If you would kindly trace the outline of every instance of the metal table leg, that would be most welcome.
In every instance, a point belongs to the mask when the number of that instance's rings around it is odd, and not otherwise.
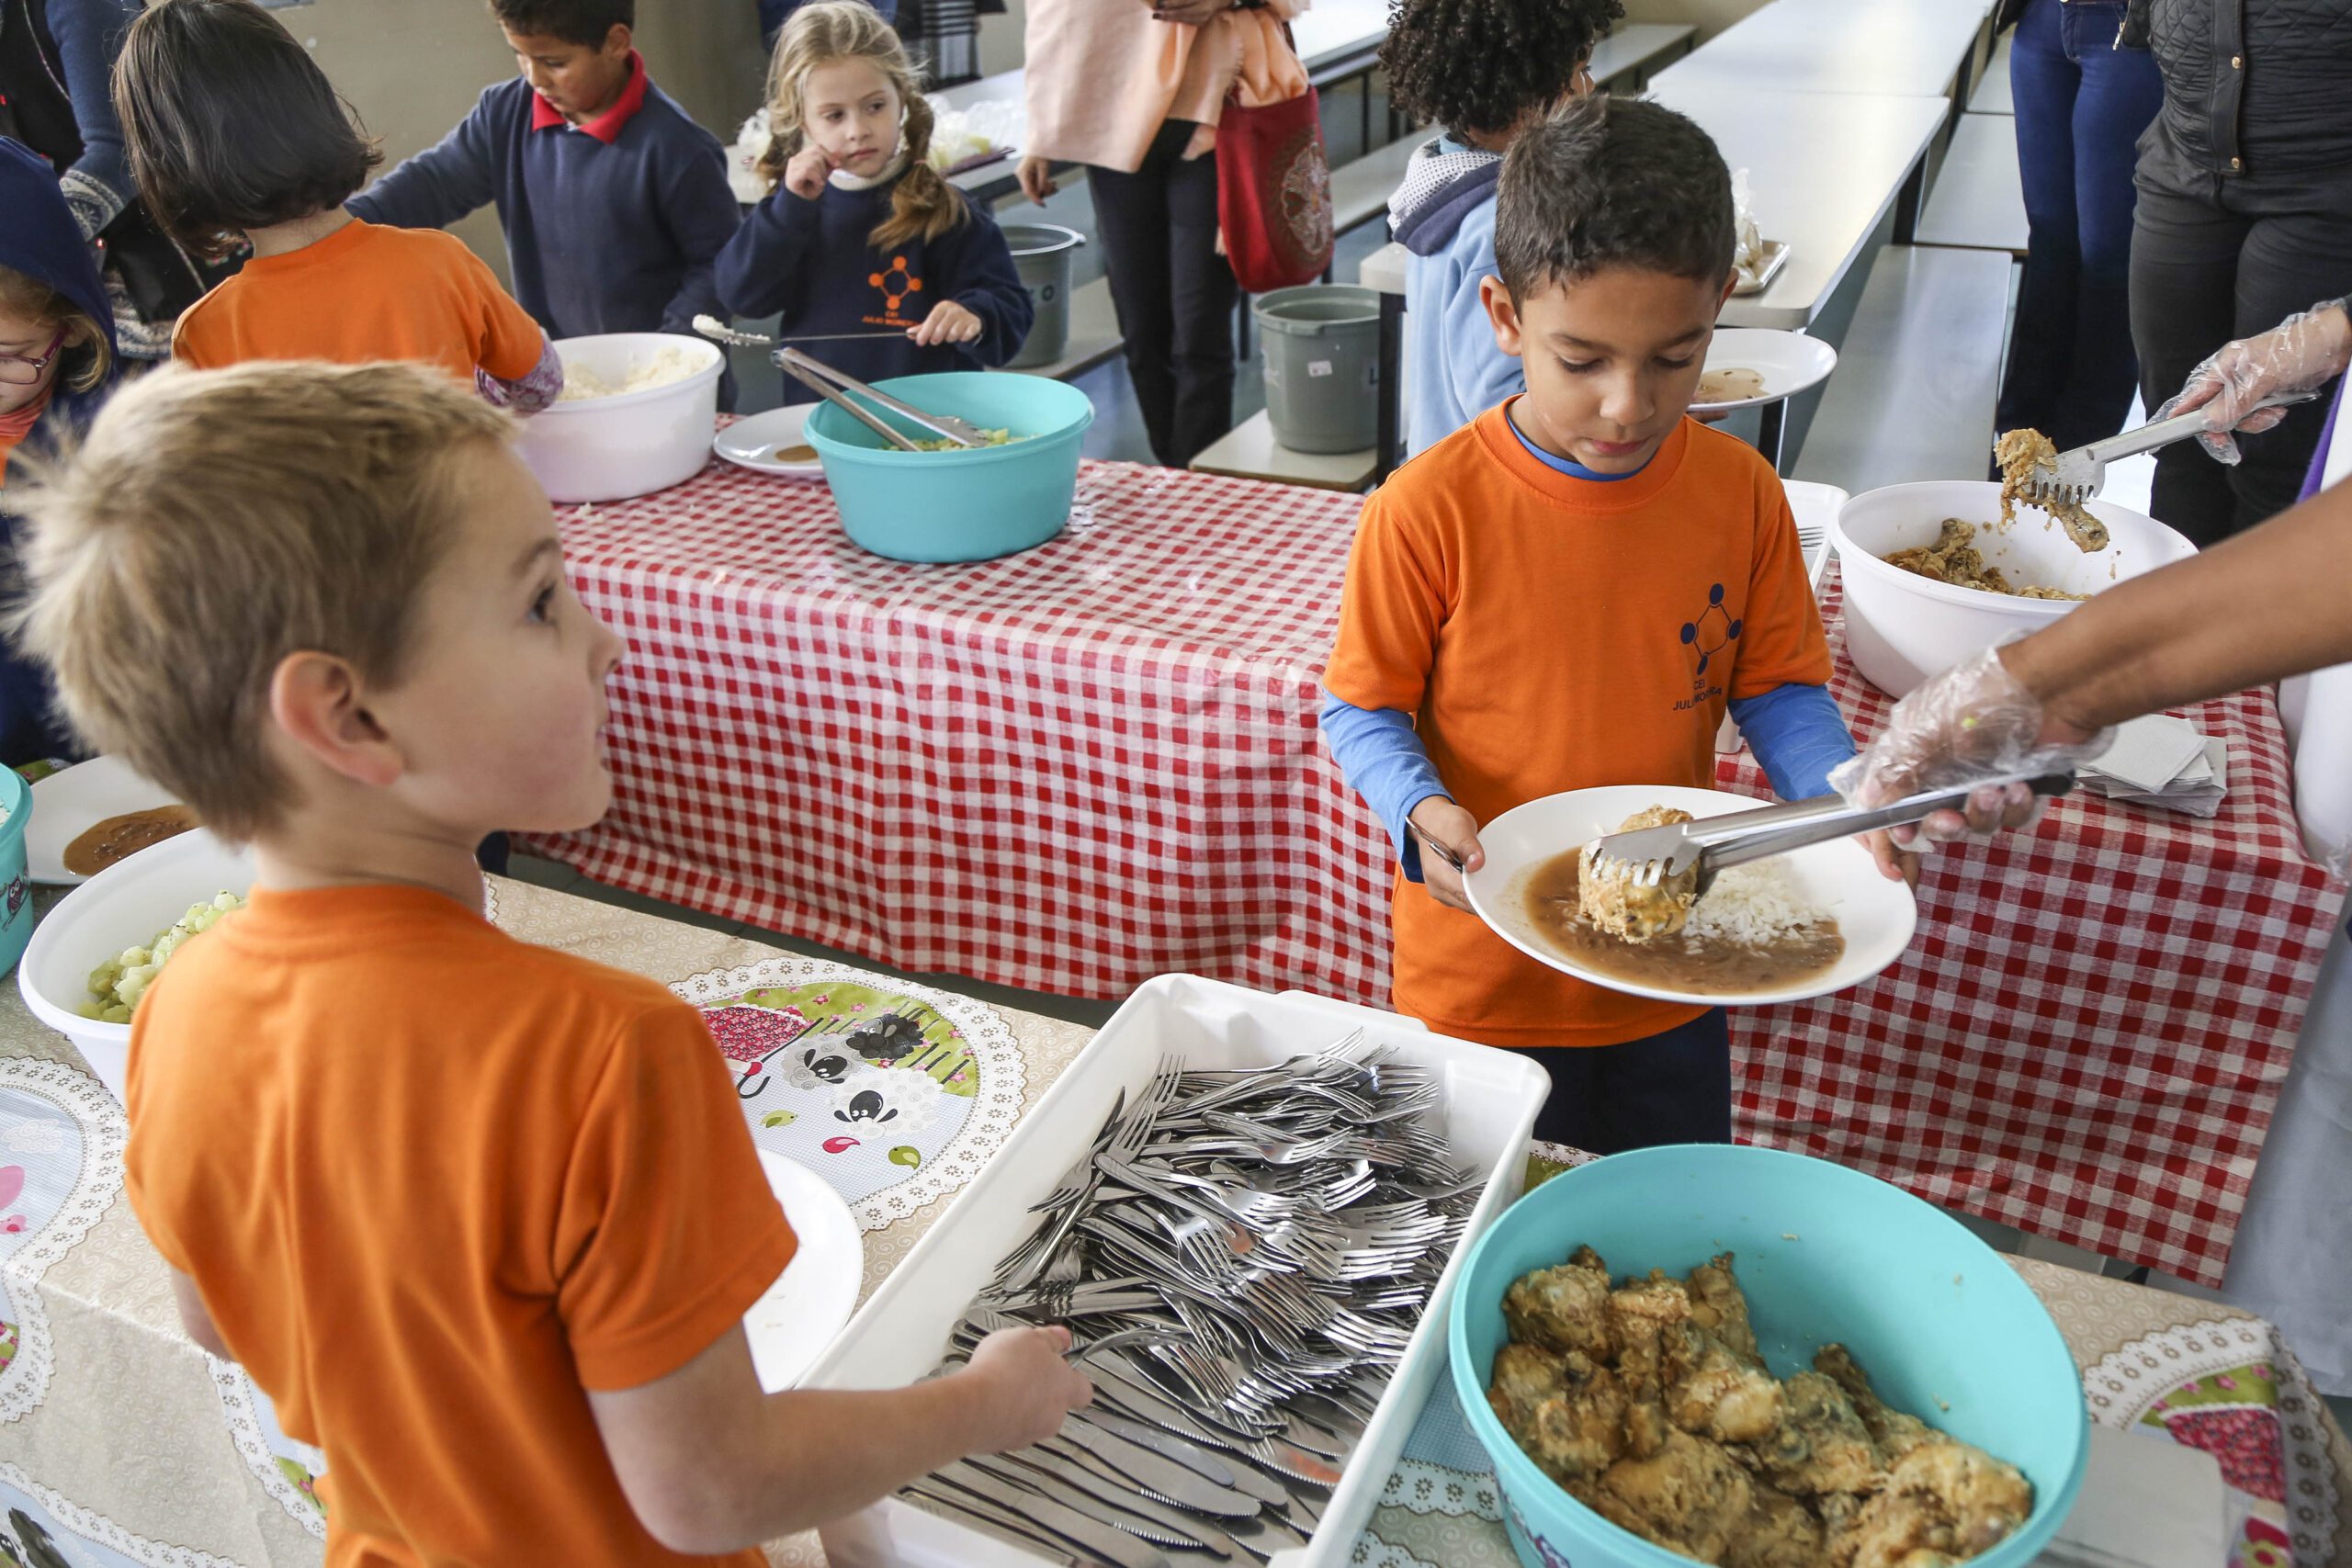
[[[1379,297],[1377,354],[1376,434],[1374,483],[1383,481],[1402,460],[1401,399],[1402,326],[1405,308],[1403,296],[1383,291]]]
[[[1924,152],[1918,162],[1914,164],[1898,195],[1894,215],[1894,243],[1907,245],[1915,243],[1916,232],[1923,204],[1927,170],[1927,157]]]
[[[1782,471],[1783,446],[1785,427],[1786,399],[1764,405],[1760,412],[1760,422],[1757,444],[1758,451],[1766,457],[1777,473]]]

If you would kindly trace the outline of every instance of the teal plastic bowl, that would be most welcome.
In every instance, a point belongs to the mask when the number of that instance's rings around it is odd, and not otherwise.
[[[1768,1148],[1687,1145],[1611,1156],[1556,1177],[1521,1198],[1475,1244],[1451,1304],[1448,1325],[1451,1373],[1467,1421],[1496,1464],[1513,1549],[1530,1568],[1690,1568],[1690,1562],[1606,1521],[1548,1478],[1510,1437],[1486,1400],[1495,1355],[1507,1337],[1501,1302],[1510,1284],[1531,1269],[1560,1264],[1578,1244],[1595,1247],[1617,1279],[1659,1268],[1678,1276],[1727,1248],[1748,1299],[1760,1349],[1776,1376],[1805,1369],[1823,1342],[1846,1343],[1886,1402],[2020,1467],[2036,1488],[2034,1513],[2014,1535],[1970,1562],[1970,1568],[2025,1568],[2044,1548],[2076,1499],[2087,1461],[2088,1417],[2079,1375],[2067,1346],[2041,1302],[2001,1258],[1950,1217],[1896,1188],[1830,1163]]]
[[[1067,522],[1074,497],[1083,434],[1095,418],[1086,394],[1053,379],[1012,373],[955,372],[901,378],[873,383],[877,389],[926,412],[960,417],[983,429],[1004,429],[1031,438],[997,447],[924,452],[902,452],[829,402],[819,404],[806,423],[807,439],[818,451],[846,535],[862,548],[893,559],[928,563],[980,561],[1034,547],[1056,536]],[[933,439],[933,434],[886,412],[881,415],[916,439]]]
[[[35,924],[28,875],[26,833],[33,807],[29,787],[13,768],[0,768],[0,811],[6,811],[6,820],[0,824],[0,975],[17,965],[31,938]]]

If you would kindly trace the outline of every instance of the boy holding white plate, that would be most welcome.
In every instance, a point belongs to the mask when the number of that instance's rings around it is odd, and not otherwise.
[[[1734,224],[1728,170],[1706,133],[1683,117],[1652,104],[1599,96],[1576,100],[1513,143],[1499,178],[1497,267],[1482,292],[1498,347],[1524,363],[1527,389],[1413,459],[1366,502],[1354,544],[1321,720],[1336,758],[1392,832],[1401,863],[1394,897],[1396,1006],[1444,1033],[1533,1054],[1555,1080],[1537,1135],[1602,1153],[1666,1143],[1729,1141],[1732,1073],[1722,1010],[1639,998],[1589,984],[1518,953],[1468,909],[1461,876],[1417,844],[1416,829],[1476,869],[1484,863],[1477,826],[1524,802],[1567,790],[1627,784],[1713,787],[1715,735],[1728,708],[1783,798],[1816,795],[1854,747],[1826,685],[1832,669],[1789,506],[1776,473],[1749,446],[1687,418],[1717,314],[1733,284]],[[1905,874],[1883,838],[1874,846],[1888,876]]]
[[[66,708],[85,737],[189,804],[218,836],[253,843],[258,875],[247,906],[178,953],[137,1006],[128,1066],[126,1187],[198,1344],[245,1364],[290,1435],[327,1453],[328,1563],[762,1563],[756,1544],[858,1508],[967,1451],[1012,1450],[1046,1438],[1092,1391],[1062,1359],[1066,1330],[1032,1328],[989,1337],[963,1371],[901,1390],[761,1393],[741,1321],[795,1252],[718,1052],[698,1013],[654,982],[513,940],[486,920],[473,847],[494,826],[561,833],[596,821],[612,794],[599,743],[621,640],[573,595],[548,502],[511,448],[515,423],[429,367],[254,363],[214,373],[159,372],[125,389],[97,419],[79,453],[11,501],[28,519],[27,643],[55,667]]]

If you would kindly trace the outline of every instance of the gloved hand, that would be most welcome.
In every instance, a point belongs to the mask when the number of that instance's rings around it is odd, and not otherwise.
[[[2291,315],[2269,332],[2227,344],[2193,370],[2182,390],[2157,411],[2155,420],[2203,408],[2207,414],[2207,432],[2198,438],[2216,460],[2234,466],[2241,458],[2233,433],[2256,433],[2275,427],[2286,415],[2285,407],[2256,408],[2267,399],[2296,402],[2311,400],[2352,360],[2352,324],[2341,301],[2329,301]]]
[[[2071,741],[2052,741],[2044,734],[2048,717],[2042,704],[2003,665],[1996,649],[1989,649],[1920,685],[1897,704],[1886,726],[1860,754],[1831,772],[1829,783],[1849,802],[1868,807],[1929,791],[1963,788],[1988,780],[2064,771],[2100,755],[2112,739],[2111,729]],[[1907,847],[2031,825],[2046,802],[2020,784],[1975,790],[1963,811],[1938,811],[1915,828],[1893,829],[1895,843]]]

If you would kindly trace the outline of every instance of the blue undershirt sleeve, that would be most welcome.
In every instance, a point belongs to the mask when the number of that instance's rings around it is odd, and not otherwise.
[[[1780,799],[1793,801],[1830,793],[1827,776],[1833,767],[1856,754],[1857,750],[1837,705],[1824,685],[1785,683],[1754,696],[1732,701],[1728,706]]]
[[[1412,716],[1395,709],[1363,709],[1326,691],[1319,715],[1320,728],[1346,781],[1371,805],[1391,834],[1403,872],[1409,880],[1422,880],[1418,840],[1408,823],[1408,815],[1423,799],[1448,795],[1414,729]]]

